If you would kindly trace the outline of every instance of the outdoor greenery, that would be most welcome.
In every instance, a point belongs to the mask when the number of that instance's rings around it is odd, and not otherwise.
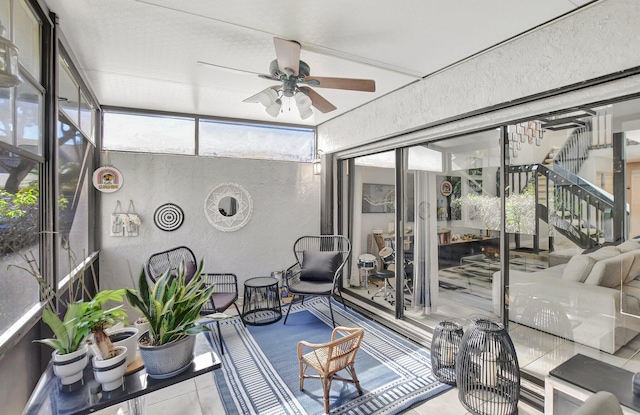
[[[533,187],[529,185],[520,193],[515,193],[506,197],[505,211],[506,221],[506,233],[535,234],[536,213],[535,198],[533,191]],[[490,195],[470,193],[460,198],[452,201],[452,206],[458,209],[465,207],[467,210],[469,220],[482,222],[487,229],[492,230],[500,230],[501,226],[501,205],[499,197]]]
[[[213,285],[207,286],[205,281],[202,277],[202,272],[205,260],[201,260],[195,273],[191,279],[187,279],[187,269],[184,261],[180,265],[176,276],[170,268],[161,276],[153,286],[149,286],[144,270],[140,274],[137,290],[126,289],[126,296],[129,304],[143,315],[149,323],[149,328],[151,345],[157,346],[180,340],[188,336],[210,330],[207,326],[196,324],[201,310],[209,299],[214,289]]]

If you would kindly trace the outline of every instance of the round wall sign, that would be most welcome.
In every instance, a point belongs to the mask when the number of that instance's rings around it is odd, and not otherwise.
[[[180,207],[171,203],[167,203],[160,206],[154,211],[154,224],[160,229],[166,231],[173,231],[179,228],[182,224],[184,220],[184,213]]]
[[[106,193],[111,193],[119,190],[123,182],[123,178],[121,173],[115,168],[111,166],[104,166],[99,168],[94,171],[92,180],[95,188],[100,191]]]
[[[451,195],[453,187],[450,181],[449,181],[446,180],[441,183],[441,191],[442,195],[447,196]]]

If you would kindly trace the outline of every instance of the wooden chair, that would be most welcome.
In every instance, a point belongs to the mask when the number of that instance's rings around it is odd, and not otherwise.
[[[242,316],[236,303],[238,296],[238,292],[237,275],[229,273],[202,273],[203,278],[205,278],[207,287],[214,283],[215,288],[209,302],[207,302],[201,311],[201,315],[205,316],[219,313],[223,313],[233,304],[239,316]],[[221,353],[224,354],[220,324],[220,318],[214,318],[216,322]],[[227,316],[219,316],[222,318],[227,318]]]
[[[304,341],[299,341],[297,352],[299,363],[299,374],[300,390],[303,391],[304,379],[309,378],[321,379],[324,393],[324,412],[329,413],[329,393],[332,381],[336,380],[354,384],[359,394],[363,394],[357,377],[354,365],[356,355],[364,335],[364,328],[351,328],[339,326],[333,329],[330,343],[314,344]],[[346,370],[352,378],[341,377],[336,374],[342,370]],[[315,375],[306,373],[309,368],[314,370],[319,374]],[[312,350],[303,355],[305,348]],[[338,334],[344,336],[338,338]]]
[[[298,238],[294,244],[293,250],[297,263],[288,268],[286,282],[289,291],[294,297],[298,296],[303,302],[305,296],[318,296],[327,297],[333,325],[335,324],[330,298],[336,290],[344,307],[346,308],[341,292],[340,277],[351,252],[351,245],[349,240],[341,235],[322,235],[320,236],[305,236]],[[286,324],[293,300],[290,304],[283,324]]]

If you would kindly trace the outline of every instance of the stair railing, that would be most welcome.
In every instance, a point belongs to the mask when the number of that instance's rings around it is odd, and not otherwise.
[[[601,238],[612,240],[611,223],[613,208],[613,200],[612,196],[586,181],[572,174],[564,175],[564,169],[552,170],[541,164],[530,165],[509,166],[510,188],[518,192],[530,183],[535,183],[535,200],[537,208],[537,217],[555,227],[560,232],[579,246],[586,248],[601,243]],[[547,177],[547,183],[553,184],[553,194],[549,190],[551,186],[547,185],[545,194],[540,195],[538,183],[539,176]]]

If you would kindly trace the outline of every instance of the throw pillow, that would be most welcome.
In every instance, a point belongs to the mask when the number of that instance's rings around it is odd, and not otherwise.
[[[334,275],[341,262],[341,253],[334,251],[303,251],[303,260],[301,266],[301,271],[300,280],[305,281],[328,282],[333,281]]]
[[[625,281],[632,266],[634,259],[632,255],[627,254],[623,254],[616,257],[598,261],[594,266],[584,283],[588,285],[594,285],[611,288],[619,287],[623,281]]]
[[[562,279],[570,281],[584,282],[587,277],[591,271],[596,261],[594,258],[588,255],[574,255],[569,261],[563,272]]]
[[[617,246],[605,246],[594,252],[584,255],[589,256],[598,261],[614,257],[620,254]]]
[[[624,253],[636,250],[640,250],[640,240],[635,239],[631,239],[624,242],[617,246],[618,250],[622,253]]]

